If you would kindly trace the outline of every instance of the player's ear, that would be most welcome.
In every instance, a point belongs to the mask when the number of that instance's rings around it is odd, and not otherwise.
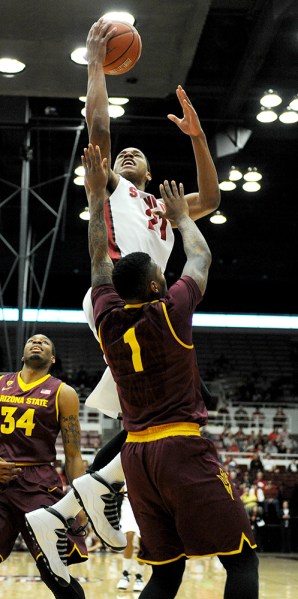
[[[54,364],[55,364],[56,360],[54,356],[52,354],[51,359],[51,363]]]
[[[145,185],[148,185],[151,180],[152,180],[152,176],[150,171],[147,171],[145,177]]]
[[[151,291],[155,294],[159,293],[159,288],[157,283],[154,280],[150,282],[150,287]]]

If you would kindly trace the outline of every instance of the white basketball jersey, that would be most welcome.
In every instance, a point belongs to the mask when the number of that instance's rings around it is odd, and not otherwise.
[[[154,262],[164,271],[174,244],[174,235],[170,222],[163,218],[152,214],[152,209],[157,208],[165,209],[164,204],[161,199],[156,199],[153,195],[137,189],[131,182],[120,176],[118,186],[107,201],[105,210],[107,226],[109,231],[109,253],[113,260],[135,251],[142,251],[148,253]]]

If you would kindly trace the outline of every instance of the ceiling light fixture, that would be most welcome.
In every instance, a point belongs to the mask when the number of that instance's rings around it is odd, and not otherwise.
[[[79,99],[81,102],[85,103],[87,98],[86,96],[80,96]]]
[[[24,70],[26,65],[22,62],[16,59],[8,58],[2,57],[4,58],[0,58],[0,72],[6,74],[16,74]]]
[[[90,220],[90,216],[89,209],[88,207],[85,207],[83,211],[79,214],[79,217],[83,220],[88,221]]]
[[[129,101],[129,99],[124,97],[109,97],[109,103],[113,105],[124,105],[128,103]]]
[[[298,94],[296,95],[295,95],[289,104],[290,108],[293,110],[298,111]]]
[[[263,123],[270,123],[275,121],[276,119],[277,121],[278,116],[275,111],[268,109],[262,106],[260,111],[256,116],[257,120]]]
[[[79,47],[75,49],[70,55],[71,60],[77,64],[83,65],[87,65],[86,52],[87,52],[86,47]]]
[[[232,165],[229,174],[229,180],[232,181],[237,181],[241,179],[243,175],[242,174],[238,167]]]
[[[258,171],[257,167],[248,167],[247,171],[244,175],[244,179],[247,181],[260,181],[262,178],[262,174]]]
[[[224,224],[227,220],[227,219],[223,213],[221,211],[217,210],[210,218],[209,220],[214,224]]]
[[[258,182],[254,181],[246,181],[242,186],[243,189],[247,192],[256,192],[260,190],[261,189],[261,185]]]
[[[73,181],[74,184],[78,186],[84,186],[84,177],[82,176],[77,176]]]
[[[272,108],[277,106],[282,103],[282,99],[279,94],[274,91],[270,88],[268,91],[264,93],[264,94],[260,100],[260,102],[264,107],[268,108]]]
[[[111,11],[106,13],[101,17],[105,19],[105,20],[109,20],[114,21],[114,20],[128,23],[132,25],[134,25],[135,21],[135,17],[130,13],[123,11]]]
[[[219,183],[219,188],[223,191],[231,191],[235,189],[236,188],[236,184],[233,181],[229,180],[225,180]]]
[[[119,105],[109,105],[108,108],[109,116],[113,118],[117,118],[121,116],[125,113],[125,111],[123,107]]]
[[[280,114],[279,119],[282,123],[287,124],[293,124],[298,122],[298,113],[293,110],[289,105],[287,108],[287,109]]]
[[[77,176],[82,177],[86,176],[85,175],[85,170],[83,166],[84,165],[80,165],[77,167],[76,168],[74,172]]]

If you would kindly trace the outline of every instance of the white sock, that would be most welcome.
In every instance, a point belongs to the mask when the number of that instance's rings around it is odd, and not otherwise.
[[[72,489],[64,497],[55,504],[52,507],[58,512],[66,519],[76,516],[82,509],[76,498]]]
[[[123,571],[127,571],[129,574],[131,571],[131,565],[132,559],[130,558],[123,558]]]
[[[124,481],[124,474],[121,462],[120,452],[109,464],[97,472],[97,473],[109,483],[119,482]]]
[[[135,561],[135,574],[141,574],[139,575],[143,576],[144,570],[144,564],[141,563],[136,560]]]

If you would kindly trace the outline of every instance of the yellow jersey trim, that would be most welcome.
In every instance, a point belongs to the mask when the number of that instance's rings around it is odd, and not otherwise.
[[[162,302],[161,301],[164,314],[165,317],[169,328],[173,336],[177,342],[185,348],[188,349],[193,349],[194,345],[193,344],[189,345],[186,344],[179,339],[174,330],[169,318],[166,306],[164,302]]]
[[[153,426],[141,431],[128,432],[126,442],[140,443],[153,441],[172,436],[200,436],[200,428],[199,424],[191,422],[182,422],[180,423],[172,423]]]
[[[183,553],[171,559],[166,560],[162,561],[158,561],[144,560],[140,558],[136,558],[139,563],[144,563],[152,565],[161,565],[174,562],[178,560],[182,557],[185,557],[189,559],[195,558],[199,558],[212,557],[222,555],[232,555],[241,553],[243,549],[244,542],[247,542],[251,549],[255,549],[257,546],[257,544],[251,544],[249,540],[244,533],[242,533],[241,540],[238,549],[233,550],[229,552],[223,552],[219,551],[215,553],[210,554],[196,555],[191,555]]]
[[[148,302],[146,302],[135,304],[126,304],[124,307],[124,309],[128,309],[139,308],[145,305],[150,304],[156,303],[160,300],[159,299]]]
[[[17,378],[19,387],[23,390],[21,391],[26,391],[30,390],[35,387],[42,384],[44,382],[52,375],[48,374],[41,378],[31,383],[28,383],[28,384],[23,381],[21,377],[21,372],[18,372],[18,374]]]

